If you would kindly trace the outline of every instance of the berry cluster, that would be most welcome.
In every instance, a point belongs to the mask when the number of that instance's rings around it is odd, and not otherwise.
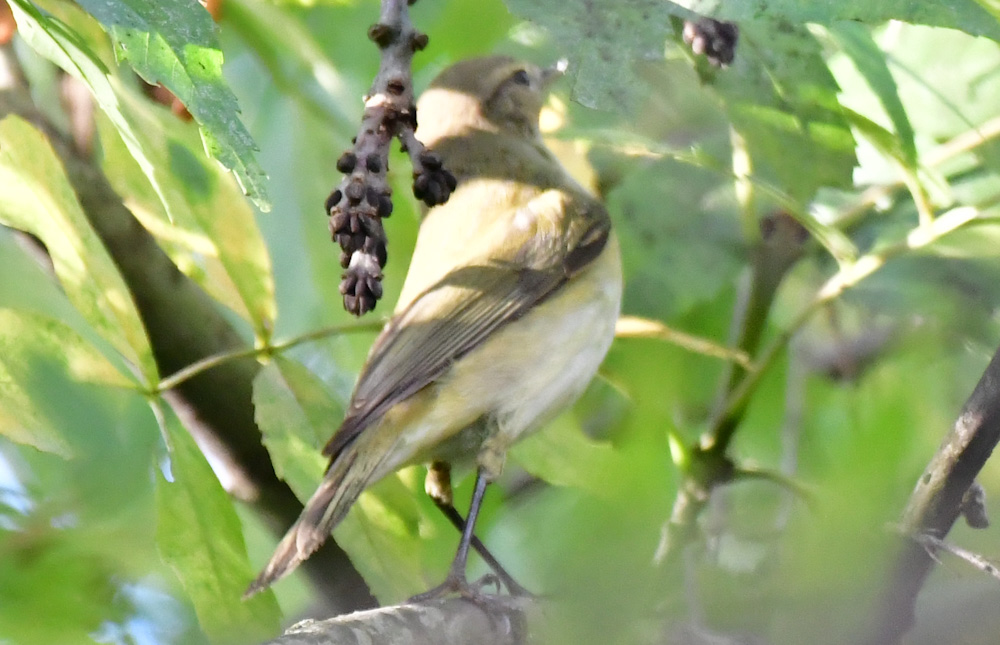
[[[684,42],[690,46],[696,55],[704,55],[711,64],[716,67],[723,67],[731,64],[734,59],[739,32],[738,28],[733,22],[720,21],[709,18],[703,18],[697,21],[685,21],[682,34]]]

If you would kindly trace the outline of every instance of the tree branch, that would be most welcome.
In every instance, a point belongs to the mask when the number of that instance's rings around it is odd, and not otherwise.
[[[1000,440],[1000,349],[998,349],[965,405],[954,426],[920,478],[903,515],[900,532],[913,536],[925,535],[942,540],[962,513],[963,498]],[[878,613],[871,625],[865,645],[885,645],[896,643],[911,627],[914,621],[914,610],[918,595],[935,561],[925,542],[908,538],[901,547],[881,598]]]
[[[714,487],[731,479],[735,471],[725,452],[743,417],[748,401],[744,401],[738,406],[726,406],[728,401],[743,382],[751,379],[759,365],[747,366],[729,363],[721,385],[718,409],[710,428],[691,451],[691,467],[685,472],[669,518],[662,528],[661,540],[653,560],[671,569],[677,562],[676,557],[693,538],[697,517],[705,506]],[[808,238],[805,229],[789,215],[780,213],[762,220],[761,236],[754,251],[751,278],[744,298],[737,304],[735,318],[735,348],[751,357],[756,354],[778,289],[787,273],[803,255],[803,247]]]
[[[284,635],[264,645],[339,645],[359,643],[406,643],[410,645],[519,645],[527,641],[527,613],[530,601],[520,598],[498,597],[490,596],[488,600],[479,603],[457,598],[400,605],[364,611],[321,621],[307,620],[292,626]]]
[[[146,329],[160,374],[170,375],[206,357],[243,348],[247,344],[221,314],[215,302],[173,264],[154,239],[126,207],[93,161],[78,154],[72,142],[59,132],[34,105],[27,88],[13,74],[0,77],[12,79],[0,85],[0,118],[15,113],[43,129],[61,160],[85,214],[115,262],[134,299]],[[253,417],[252,382],[260,366],[252,356],[226,362],[186,380],[165,396],[200,444],[222,460],[236,479],[239,496],[253,506],[276,532],[281,533],[296,519],[302,507],[288,485],[277,477]],[[330,539],[326,546],[307,562],[307,574],[331,603],[343,612],[375,605],[365,583],[342,550]],[[17,67],[10,46],[0,47],[0,67]]]

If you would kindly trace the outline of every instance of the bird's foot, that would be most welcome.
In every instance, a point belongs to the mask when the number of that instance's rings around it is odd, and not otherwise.
[[[443,583],[424,592],[411,597],[408,602],[417,603],[435,600],[454,595],[472,600],[477,600],[484,596],[478,583],[470,584],[464,575],[451,571]]]
[[[500,575],[497,573],[487,573],[474,584],[480,588],[490,585],[494,585],[498,593],[502,587],[506,589],[508,594],[512,597],[537,598],[536,594],[533,593],[515,581],[510,575],[503,571],[504,575]]]
[[[439,599],[450,596],[458,596],[478,603],[490,601],[499,597],[501,589],[506,587],[508,594],[512,597],[535,598],[536,596],[509,577],[502,578],[490,572],[474,582],[469,582],[464,575],[450,573],[443,583],[427,591],[409,598],[409,602],[422,602]],[[495,587],[496,593],[484,591],[489,586]]]

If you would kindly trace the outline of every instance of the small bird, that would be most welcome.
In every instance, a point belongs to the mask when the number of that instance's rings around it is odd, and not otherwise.
[[[324,542],[365,488],[405,465],[430,462],[427,490],[443,506],[451,505],[449,464],[475,463],[477,475],[468,521],[457,520],[464,533],[445,583],[427,593],[470,592],[465,573],[467,555],[486,485],[500,476],[508,447],[574,402],[594,376],[613,339],[622,291],[621,259],[605,206],[573,179],[541,141],[538,119],[550,85],[559,72],[501,56],[462,61],[444,70],[419,99],[417,138],[437,153],[458,181],[450,200],[426,211],[402,292],[393,316],[376,340],[362,370],[343,422],[323,451],[332,459],[322,482],[247,593],[252,595],[293,570]]]

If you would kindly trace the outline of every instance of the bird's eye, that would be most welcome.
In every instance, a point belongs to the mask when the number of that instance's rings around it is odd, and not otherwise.
[[[519,85],[530,86],[531,80],[529,75],[526,70],[521,69],[517,71],[512,75],[511,79],[514,83]]]

